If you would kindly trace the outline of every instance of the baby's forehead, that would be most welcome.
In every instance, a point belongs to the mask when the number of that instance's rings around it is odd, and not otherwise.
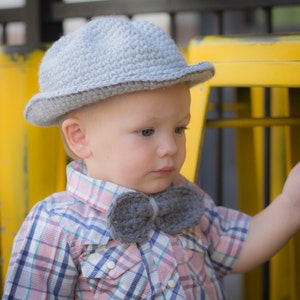
[[[123,117],[130,117],[137,113],[145,117],[155,120],[157,114],[159,114],[166,109],[170,112],[170,103],[167,99],[171,100],[171,110],[175,109],[174,105],[181,106],[180,110],[183,109],[183,112],[188,110],[189,111],[190,95],[189,87],[185,83],[181,83],[168,87],[150,90],[126,93],[109,97],[105,99],[100,99],[91,104],[85,105],[70,113],[70,115],[77,114],[87,119],[94,116],[101,117],[108,114],[115,115],[117,114]],[[179,99],[175,104],[175,98]]]

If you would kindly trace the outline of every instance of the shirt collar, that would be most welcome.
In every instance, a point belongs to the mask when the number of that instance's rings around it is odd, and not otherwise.
[[[72,161],[67,167],[67,191],[79,200],[84,202],[90,206],[94,208],[103,212],[107,211],[114,198],[121,194],[134,191],[134,190],[103,180],[99,180],[92,178],[88,176],[84,162],[80,161]]]

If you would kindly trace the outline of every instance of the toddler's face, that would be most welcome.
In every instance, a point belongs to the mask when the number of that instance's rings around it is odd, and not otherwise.
[[[89,175],[95,178],[110,181],[123,186],[137,190],[144,193],[155,193],[166,189],[171,183],[180,170],[185,158],[186,151],[185,144],[185,130],[190,120],[190,96],[189,89],[184,83],[172,87],[150,91],[134,93],[113,97],[105,101],[100,102],[93,106],[85,121],[85,131],[91,152],[90,158],[85,159]]]

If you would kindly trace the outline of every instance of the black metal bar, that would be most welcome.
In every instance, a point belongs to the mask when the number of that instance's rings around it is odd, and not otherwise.
[[[24,19],[26,26],[26,43],[30,45],[36,45],[40,43],[41,39],[41,25],[40,4],[40,0],[26,0],[26,4],[25,9],[26,7]]]
[[[206,127],[209,128],[240,128],[260,126],[261,127],[286,126],[300,126],[300,117],[274,117],[254,118],[250,117],[246,118],[245,117],[243,118],[232,118],[216,119],[218,120],[212,119],[207,119],[206,122]]]
[[[295,127],[291,127],[289,128],[290,142],[291,143],[290,148],[291,149],[290,154],[290,158],[291,166],[295,165],[300,159],[300,137],[299,133],[300,129],[300,125]],[[300,95],[300,88],[289,88],[288,92],[289,94],[289,111],[290,109],[289,117],[292,118],[297,117],[295,118],[300,119],[298,115],[298,113],[300,109],[300,101],[299,103]]]
[[[272,15],[272,7],[266,7],[264,8],[265,18],[265,25],[266,29],[264,30],[268,33],[272,33],[273,32]]]
[[[51,8],[54,3],[60,3],[63,1],[61,0],[37,0],[40,1],[40,11],[41,17],[40,21],[41,33],[41,42],[51,42],[58,39],[63,33],[63,20],[57,21],[53,20],[51,16]],[[86,16],[87,20],[91,18],[91,16]]]
[[[5,23],[19,21],[25,21],[26,9],[26,7],[15,7],[17,8],[12,8],[0,9],[0,23]]]
[[[223,163],[223,155],[224,149],[223,136],[224,136],[222,128],[218,128],[216,133],[217,137],[216,136],[217,142],[217,156],[216,158],[218,171],[216,181],[217,179],[217,204],[222,206],[224,201],[223,196],[223,174],[224,170]],[[217,92],[217,99],[216,110],[218,120],[223,118],[223,92],[222,94],[223,89],[218,87]],[[224,33],[223,22],[223,11],[221,10],[216,11],[217,34],[221,35]]]
[[[267,11],[276,6],[300,5],[300,0],[264,0],[242,1],[229,0],[225,1],[221,0],[201,0],[150,0],[107,0],[69,3],[65,3],[60,0],[27,0],[25,6],[13,8],[0,9],[0,23],[6,23],[18,21],[25,22],[27,30],[27,39],[28,43],[33,44],[43,41],[51,41],[56,39],[62,32],[62,21],[68,18],[80,17],[85,18],[90,18],[103,15],[123,15],[132,16],[136,14],[166,12],[174,16],[177,13],[189,11],[192,12],[202,12],[209,11],[216,12],[228,10],[243,10],[251,8],[263,8]],[[266,25],[271,28],[271,23]]]
[[[224,28],[223,26],[224,22],[223,11],[221,10],[219,10],[215,12],[216,14],[217,32],[218,35],[223,35],[224,33]]]
[[[95,1],[76,3],[65,3],[53,2],[51,6],[51,13],[52,19],[58,21],[66,18],[83,17],[88,17],[104,15],[130,15],[147,13],[166,12],[173,13],[190,11],[194,12],[199,11],[236,10],[241,10],[251,8],[281,6],[296,5],[300,5],[300,0],[288,0],[284,1],[274,0],[263,0],[243,1],[229,0],[225,1],[221,0],[204,0],[200,1],[196,0],[150,0],[103,0],[101,1]]]
[[[225,1],[221,0],[201,0],[150,0],[109,0],[93,1],[70,3],[64,3],[61,1],[52,0],[51,3],[50,15],[52,21],[61,21],[67,18],[78,17],[86,18],[95,16],[115,14],[119,14],[130,15],[147,13],[164,12],[175,13],[191,11],[192,12],[227,10],[242,10],[252,8],[268,8],[282,6],[300,5],[300,0],[264,0],[242,1],[229,0]],[[0,23],[6,22],[23,21],[27,20],[27,15],[30,14],[30,10],[35,10],[34,5],[30,5],[30,3],[35,3],[37,6],[39,1],[30,2],[32,0],[27,0],[29,6],[10,8],[0,8]],[[25,11],[29,9],[29,13]]]
[[[263,203],[264,207],[267,207],[270,203],[270,171],[271,161],[270,163],[271,158],[270,145],[271,131],[270,127],[265,127],[264,132],[264,187],[263,198],[264,196]],[[263,279],[262,299],[266,300],[270,299],[270,265],[267,261],[263,266],[262,272],[263,272]],[[264,117],[270,117],[271,106],[270,93],[270,88],[265,88],[265,94]]]
[[[2,25],[3,32],[2,35],[2,43],[5,44],[7,43],[7,36],[6,25],[8,24],[4,23]]]
[[[170,35],[172,39],[176,42],[177,40],[177,36],[176,19],[176,15],[175,13],[171,13],[169,14],[170,18]]]
[[[224,151],[223,142],[223,129],[221,128],[217,128],[216,131],[216,159],[217,171],[218,169],[216,176],[217,187],[216,196],[216,201],[217,205],[222,205],[223,203],[223,149]],[[216,107],[217,119],[222,119],[223,117],[222,102],[223,104],[222,89],[223,88],[218,88],[216,92],[217,96],[217,102]]]
[[[270,176],[271,176],[270,172],[271,166],[271,127],[265,127],[264,132],[264,192],[263,198],[264,203],[263,204],[266,208],[270,203],[270,188],[271,180]],[[262,270],[263,281],[262,284],[262,299],[266,300],[270,300],[270,264],[271,263],[267,262],[263,265]],[[264,105],[264,115],[266,118],[271,117],[271,92],[270,88],[265,88]],[[271,7],[264,7],[265,19],[266,33],[272,33],[272,14]]]

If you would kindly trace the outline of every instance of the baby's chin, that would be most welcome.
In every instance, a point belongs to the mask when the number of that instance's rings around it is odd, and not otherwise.
[[[164,191],[169,188],[172,183],[167,183],[169,184],[163,184],[152,186],[145,187],[141,187],[136,189],[135,190],[141,193],[149,195],[154,194],[156,194]]]
[[[156,194],[164,191],[170,187],[173,183],[175,179],[177,174],[173,173],[172,176],[166,176],[158,178],[159,177],[147,176],[144,177],[139,180],[126,180],[126,179],[121,182],[114,182],[116,183],[127,188],[131,189],[136,191],[147,195]]]

